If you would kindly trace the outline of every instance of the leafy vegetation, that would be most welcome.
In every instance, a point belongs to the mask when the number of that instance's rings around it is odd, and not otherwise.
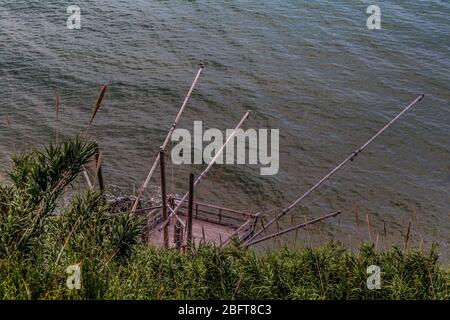
[[[74,137],[56,146],[52,145],[41,151],[33,151],[16,156],[9,180],[0,182],[0,299],[450,299],[450,274],[439,267],[437,247],[433,247],[429,252],[405,251],[395,248],[385,253],[376,251],[372,245],[363,245],[358,253],[353,253],[334,242],[315,249],[285,249],[272,252],[257,252],[232,245],[223,250],[205,244],[186,253],[149,247],[139,244],[143,222],[140,218],[126,213],[113,213],[105,202],[101,193],[92,191],[75,194],[68,205],[60,204],[61,196],[98,151],[97,144]],[[82,286],[80,290],[69,290],[66,285],[67,276],[66,267],[79,263],[82,271]],[[366,285],[367,277],[366,268],[371,265],[378,265],[382,270],[380,290],[369,290]]]

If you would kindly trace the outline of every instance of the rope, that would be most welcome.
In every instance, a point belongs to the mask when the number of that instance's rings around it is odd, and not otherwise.
[[[170,148],[170,152],[169,159],[170,157],[171,174],[171,193],[174,194],[174,167],[172,159],[172,157],[173,141],[171,141]]]

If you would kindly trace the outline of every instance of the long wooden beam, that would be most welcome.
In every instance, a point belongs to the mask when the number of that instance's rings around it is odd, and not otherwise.
[[[200,63],[200,66],[196,76],[185,98],[169,131],[161,148],[165,150],[171,138],[173,133],[177,126],[180,118],[188,102],[191,95],[200,76],[204,69],[204,65]],[[154,172],[159,161],[160,154],[158,154],[150,169],[148,174],[143,184],[139,190],[131,211],[133,214],[136,210],[139,202],[144,192],[147,187]]]
[[[265,241],[284,234],[306,227],[312,224],[314,224],[326,219],[333,217],[335,217],[341,213],[340,211],[337,211],[330,214],[314,219],[298,225],[289,228],[267,236],[248,242],[244,243],[244,247],[246,247]]]
[[[317,189],[327,180],[333,175],[337,172],[347,163],[354,160],[356,156],[360,153],[381,134],[393,124],[397,120],[405,113],[416,104],[423,99],[424,95],[422,93],[406,107],[396,116],[390,121],[364,144],[353,152],[350,155],[315,184],[301,196],[292,203],[269,221],[266,226],[253,235],[247,242],[248,244],[252,240],[257,237],[275,222],[277,221],[286,214],[299,203],[310,194]]]

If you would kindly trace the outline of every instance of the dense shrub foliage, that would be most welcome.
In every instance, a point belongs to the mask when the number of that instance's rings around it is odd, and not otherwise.
[[[126,259],[111,259],[107,254],[99,256],[84,256],[76,252],[71,252],[56,265],[43,258],[32,262],[15,257],[0,260],[0,299],[7,299],[450,299],[450,275],[438,267],[436,249],[426,253],[412,252],[404,253],[396,248],[386,253],[375,252],[373,246],[365,246],[356,254],[335,244],[327,244],[320,248],[296,250],[285,249],[275,252],[260,253],[235,247],[229,247],[224,250],[205,245],[184,255],[174,250],[165,250],[135,245],[132,254]],[[79,262],[82,272],[82,290],[69,290],[66,286],[66,266]],[[381,272],[381,290],[368,290],[366,283],[367,279],[366,268],[373,264],[379,265]]]

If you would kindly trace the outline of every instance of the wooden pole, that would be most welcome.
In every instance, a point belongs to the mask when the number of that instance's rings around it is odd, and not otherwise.
[[[95,157],[96,159],[96,171],[99,186],[99,190],[103,192],[104,190],[104,183],[102,169],[100,154],[101,153],[96,153]]]
[[[281,231],[253,241],[245,243],[243,247],[248,247],[255,244],[259,243],[263,241],[268,240],[273,238],[287,233],[301,228],[307,227],[312,224],[314,224],[323,220],[339,215],[342,212],[338,211],[333,213],[311,220],[299,225],[291,227],[287,229]]]
[[[164,150],[165,150],[169,142],[183,112],[188,102],[190,97],[201,74],[204,69],[204,65],[200,63],[200,66],[196,76],[188,92],[170,129],[168,133],[162,146]],[[159,153],[157,157],[153,163],[147,176],[144,182],[139,191],[134,204],[131,211],[133,214],[137,207],[138,203],[149,183],[157,164],[159,160]]]
[[[189,177],[189,193],[188,208],[187,229],[187,243],[188,249],[191,249],[192,245],[192,231],[193,211],[194,191],[194,175],[192,172]]]
[[[178,251],[179,250],[181,249],[182,241],[181,235],[182,231],[182,227],[178,220],[176,223],[174,224],[173,241],[173,242]],[[175,199],[173,194],[171,194],[168,199],[168,208],[172,211],[175,206]],[[165,228],[168,227],[168,223],[167,225],[163,227]]]
[[[291,204],[274,217],[267,223],[266,228],[258,231],[254,236],[250,238],[247,242],[248,243],[253,239],[257,237],[271,225],[294,208],[294,207],[310,194],[318,188],[327,180],[342,168],[345,164],[354,160],[357,155],[358,155],[381,134],[387,129],[406,112],[411,108],[417,103],[423,99],[424,95],[421,94],[381,129],[359,148],[353,152],[337,166],[316,183],[307,191],[301,196],[297,199]]]
[[[163,218],[165,221],[167,218],[167,203],[166,186],[165,165],[165,157],[164,150],[165,149],[161,148],[159,155],[161,179],[161,204],[162,208]],[[167,248],[169,247],[168,230],[168,226],[165,226],[163,230],[163,237],[164,247]]]
[[[203,244],[207,243],[206,242],[206,237],[204,227],[202,224],[202,234]]]
[[[183,234],[182,227],[179,221],[176,221],[175,225],[174,226],[174,240],[176,247],[177,250],[180,250],[182,245],[182,236]]]

